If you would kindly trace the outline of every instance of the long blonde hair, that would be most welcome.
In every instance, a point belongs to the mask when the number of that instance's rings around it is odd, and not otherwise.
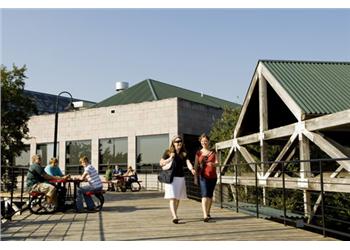
[[[172,140],[168,150],[169,155],[171,153],[176,153],[175,147],[174,145],[174,141],[177,139],[181,139],[182,143],[182,144],[179,154],[178,154],[182,159],[186,157],[187,155],[187,154],[184,142],[182,137],[178,135],[176,136],[172,139]]]

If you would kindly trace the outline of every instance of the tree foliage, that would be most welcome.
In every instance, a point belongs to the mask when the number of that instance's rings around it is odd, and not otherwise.
[[[23,138],[27,138],[29,130],[27,124],[29,119],[32,114],[37,112],[36,106],[32,99],[24,95],[25,78],[28,78],[25,76],[26,66],[20,68],[14,65],[13,66],[12,70],[8,70],[5,66],[1,65],[1,161],[2,165],[12,165],[14,157],[19,155],[26,148],[22,140]]]
[[[213,126],[211,131],[210,132],[210,136],[211,142],[215,144],[216,143],[222,141],[228,140],[233,138],[233,135],[234,129],[238,120],[240,112],[240,108],[237,108],[225,107],[223,112],[221,118],[216,121]]]

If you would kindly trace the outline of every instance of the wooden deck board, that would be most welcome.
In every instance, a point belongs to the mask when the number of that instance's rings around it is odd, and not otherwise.
[[[201,218],[201,203],[191,200],[180,201],[179,213],[180,224],[176,225],[172,223],[167,200],[163,200],[163,194],[156,192],[143,192],[135,193],[127,192],[125,193],[107,193],[103,211],[98,213],[78,214],[71,212],[48,215],[31,215],[27,212],[14,218],[2,225],[1,234],[1,240],[5,241],[12,240],[34,240],[39,241],[50,240],[90,240],[94,241],[129,240],[133,241],[144,240],[164,240],[179,241],[216,240],[235,241],[242,240],[246,241],[257,240],[334,240],[334,239],[300,229],[291,227],[278,223],[235,212],[231,210],[213,207],[212,212],[215,221],[208,223],[204,223]]]

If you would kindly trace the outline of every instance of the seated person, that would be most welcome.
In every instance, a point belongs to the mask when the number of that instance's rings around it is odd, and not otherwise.
[[[113,171],[112,166],[108,166],[104,177],[105,177],[105,182],[106,180],[108,184],[108,188],[107,191],[114,191],[114,188],[111,182],[113,178]]]
[[[122,175],[124,176],[126,180],[126,184],[129,185],[133,182],[137,181],[138,180],[136,172],[132,167],[133,166],[129,166],[127,172],[124,174]]]
[[[58,176],[62,177],[63,175],[58,165],[58,159],[53,157],[53,158],[50,159],[49,166],[48,164],[45,168],[45,172],[49,175],[54,176]]]
[[[49,175],[53,176],[57,176],[66,178],[70,178],[70,175],[63,176],[63,175],[58,165],[58,159],[54,157],[50,159],[49,166],[48,164],[45,168],[45,172]],[[65,198],[67,191],[67,190],[64,185],[60,185],[60,183],[57,185],[55,185],[57,189],[59,195],[58,196],[58,201],[59,207],[63,210],[64,210],[64,206]]]
[[[115,168],[113,170],[113,182],[115,191],[122,190],[125,188],[125,181],[123,175],[123,170],[117,165],[115,165]]]
[[[49,209],[52,210],[56,207],[57,207],[57,190],[54,185],[48,183],[45,181],[52,180],[60,180],[68,178],[66,177],[52,176],[47,174],[44,170],[44,169],[41,165],[41,156],[39,155],[33,155],[32,158],[32,163],[33,163],[29,168],[27,175],[27,187],[29,192],[33,191],[45,193],[47,198],[47,204]]]
[[[99,176],[97,171],[89,162],[88,157],[84,156],[80,158],[80,164],[84,167],[84,171],[83,174],[79,177],[75,178],[75,179],[83,181],[83,180],[87,180],[88,181],[88,185],[78,187],[77,190],[76,208],[77,212],[82,212],[83,210],[83,196],[88,209],[89,210],[93,210],[95,209],[95,205],[91,197],[87,195],[85,195],[86,192],[93,191],[98,191],[102,190],[102,182]]]
[[[115,165],[115,169],[113,171],[113,175],[115,176],[119,176],[123,174],[123,170],[121,168],[120,169],[118,165]]]

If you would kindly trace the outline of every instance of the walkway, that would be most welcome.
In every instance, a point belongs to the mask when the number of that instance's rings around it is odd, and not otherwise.
[[[331,238],[325,238],[321,235],[313,233],[281,224],[228,210],[214,207],[212,213],[216,220],[207,224],[201,220],[200,203],[192,200],[181,201],[179,210],[180,224],[176,225],[171,222],[168,202],[163,199],[161,193],[144,191],[137,193],[108,193],[103,211],[98,213],[80,214],[70,213],[58,213],[51,215],[32,215],[27,212],[19,216],[15,216],[12,221],[6,222],[1,229],[1,241],[13,240],[20,241],[26,240],[31,241],[58,240],[83,240],[96,241],[127,240],[135,241],[144,240],[169,240],[173,241],[184,240],[289,240],[335,240]]]

